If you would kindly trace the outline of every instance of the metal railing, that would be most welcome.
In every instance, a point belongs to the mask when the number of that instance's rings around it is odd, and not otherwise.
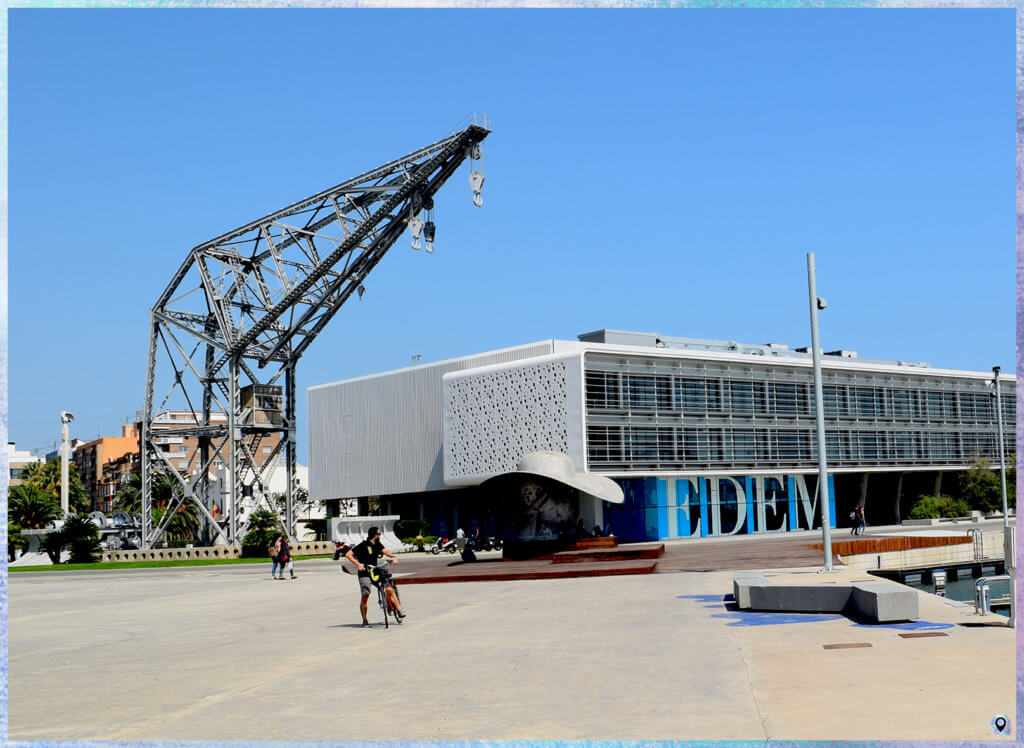
[[[974,560],[979,561],[983,558],[984,548],[984,537],[981,528],[972,528],[968,530],[968,535],[973,539]]]
[[[1010,575],[999,575],[990,577],[982,577],[977,580],[975,592],[975,614],[982,615],[989,613],[990,609],[989,583],[993,581],[1012,581],[1013,577]],[[1011,585],[1011,590],[1008,599],[1010,607],[1008,625],[1012,627],[1015,621],[1014,612],[1014,591]]]

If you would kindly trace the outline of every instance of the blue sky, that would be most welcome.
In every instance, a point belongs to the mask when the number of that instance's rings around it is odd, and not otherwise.
[[[44,447],[58,438],[60,409],[76,411],[75,437],[109,434],[142,405],[148,310],[193,245],[440,138],[471,109],[489,113],[495,129],[485,144],[484,208],[474,208],[464,166],[438,196],[436,255],[413,252],[404,236],[366,281],[367,294],[340,312],[299,364],[299,388],[405,366],[415,353],[430,361],[605,327],[798,346],[809,343],[804,252],[816,251],[820,292],[831,304],[821,318],[823,347],[856,349],[862,356],[929,361],[932,365],[981,370],[1014,363],[1015,140],[1014,10],[266,10],[10,10],[9,251],[9,437],[23,448]],[[305,396],[300,394],[300,461],[306,461]]]

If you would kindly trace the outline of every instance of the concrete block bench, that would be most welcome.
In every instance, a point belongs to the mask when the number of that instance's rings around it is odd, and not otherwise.
[[[793,612],[827,612],[842,613],[846,612],[852,596],[852,588],[848,585],[828,584],[803,585],[790,583],[752,585],[749,591],[751,610],[769,610]]]
[[[753,586],[770,584],[769,580],[761,574],[751,574],[749,575],[738,575],[734,577],[734,599],[740,609],[750,609],[750,588]]]
[[[852,595],[853,605],[859,615],[870,621],[878,623],[918,619],[919,615],[919,597],[917,592],[900,584],[881,582],[857,582],[852,585],[853,591]]]
[[[766,577],[759,575],[736,575],[734,579],[734,597],[739,608],[779,612],[839,613],[858,617],[872,623],[914,620],[919,617],[918,592],[898,584],[884,581],[847,584],[803,584],[788,582],[774,584]]]

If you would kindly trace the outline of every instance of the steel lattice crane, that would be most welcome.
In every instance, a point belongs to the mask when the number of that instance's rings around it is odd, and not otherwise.
[[[444,139],[194,247],[151,310],[144,408],[141,416],[142,548],[150,548],[162,538],[174,513],[190,501],[210,532],[230,544],[239,544],[247,529],[244,508],[271,507],[265,484],[282,455],[287,479],[284,525],[289,535],[295,536],[294,506],[296,449],[295,366],[305,350],[350,296],[363,294],[362,282],[404,231],[409,230],[416,250],[422,233],[429,252],[434,250],[433,196],[465,160],[471,160],[470,182],[476,206],[482,204],[481,144],[491,130],[485,115],[471,115],[467,123]],[[155,526],[151,515],[156,475],[164,474],[171,486],[163,518]],[[173,397],[188,407],[188,422],[155,421]],[[227,478],[220,481],[220,498],[211,491],[210,469],[223,465]],[[161,404],[154,399],[156,384],[170,386]],[[195,439],[195,447],[184,446],[187,438]]]

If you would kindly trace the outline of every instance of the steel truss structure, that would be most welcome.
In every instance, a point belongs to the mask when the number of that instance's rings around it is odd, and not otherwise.
[[[408,227],[418,250],[421,231],[431,252],[434,230],[430,215],[434,195],[467,158],[471,161],[470,183],[478,206],[484,177],[477,164],[491,124],[484,115],[473,115],[468,124],[435,143],[194,247],[151,310],[144,407],[141,420],[142,547],[151,548],[162,539],[175,512],[192,501],[210,542],[240,543],[249,526],[244,512],[261,506],[275,510],[266,489],[270,471],[283,460],[287,478],[283,524],[289,535],[295,537],[295,370],[298,359],[352,294],[362,295],[362,282]],[[152,518],[154,477],[165,474],[174,489],[158,524]],[[190,422],[153,427],[156,418],[173,396],[188,407]],[[169,391],[158,406],[154,397],[161,362],[170,366]],[[210,470],[220,464],[227,469],[220,500],[211,493]],[[169,452],[170,442],[180,445],[178,454]],[[426,224],[419,216],[428,210]]]

